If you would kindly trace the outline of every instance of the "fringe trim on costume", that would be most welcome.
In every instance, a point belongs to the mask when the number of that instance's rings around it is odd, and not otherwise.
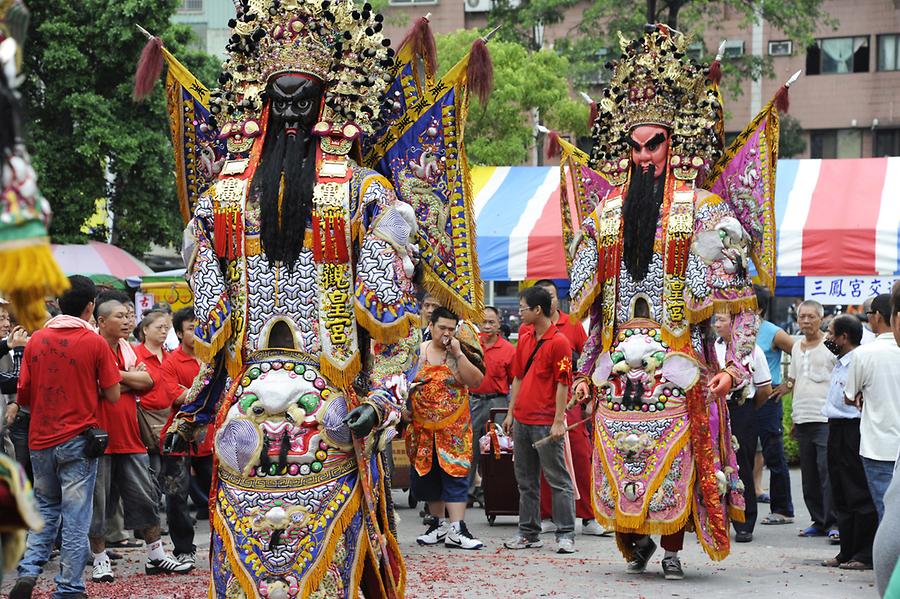
[[[728,505],[728,515],[732,520],[743,524],[746,520],[745,510],[733,505]]]
[[[719,299],[715,300],[701,308],[695,309],[688,304],[688,310],[690,317],[692,323],[698,323],[711,318],[714,314],[719,313],[739,314],[740,312],[751,310],[755,312],[758,306],[755,295],[750,297],[741,298],[730,300],[723,300]]]
[[[423,285],[428,292],[436,297],[441,305],[449,309],[463,320],[474,320],[479,321],[483,316],[483,295],[476,296],[476,300],[474,305],[465,302],[460,299],[460,294],[449,286],[446,282],[430,269],[425,269]]]
[[[357,477],[357,482],[341,510],[341,514],[337,518],[332,525],[327,544],[322,550],[317,561],[308,571],[302,582],[302,588],[301,597],[308,597],[317,590],[325,576],[332,562],[332,558],[336,550],[337,543],[342,540],[347,528],[354,517],[359,511],[362,492],[360,479]],[[360,531],[360,535],[366,535],[366,529],[364,525]],[[356,588],[350,595],[356,597]]]
[[[208,363],[212,363],[216,355],[225,345],[232,333],[232,321],[230,315],[224,319],[223,325],[213,336],[209,343],[200,339],[195,336],[194,351],[196,356],[202,361]],[[229,375],[234,376],[230,366],[228,367]]]
[[[232,573],[237,579],[244,593],[248,597],[254,597],[258,596],[258,590],[256,585],[248,574],[239,560],[235,551],[231,548],[235,547],[235,542],[231,535],[230,529],[225,525],[224,520],[217,508],[211,512],[212,524],[216,532],[222,538],[226,556],[231,568]],[[211,584],[211,589],[215,586]]]
[[[323,352],[320,358],[320,372],[338,388],[345,389],[351,387],[354,379],[361,369],[361,358],[358,350],[355,350],[353,356],[346,365],[342,367],[335,364],[329,359],[327,355]]]
[[[370,335],[375,340],[381,343],[394,343],[408,336],[411,328],[417,324],[418,319],[416,315],[412,313],[408,313],[399,319],[389,324],[383,323],[375,318],[371,313],[358,299],[354,299],[354,309],[357,321]]]
[[[601,293],[603,285],[601,280],[596,280],[589,292],[585,294],[582,300],[576,304],[570,304],[570,319],[576,322],[582,321],[588,314],[590,309]]]
[[[18,321],[30,332],[43,327],[47,313],[43,299],[48,296],[57,296],[69,287],[68,280],[55,261],[47,237],[38,237],[0,244],[0,288],[12,305],[12,309]]]

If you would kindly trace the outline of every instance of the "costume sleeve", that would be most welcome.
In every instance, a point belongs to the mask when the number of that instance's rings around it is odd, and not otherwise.
[[[599,274],[599,247],[597,235],[597,215],[596,211],[583,221],[572,248],[573,254],[572,265],[569,272],[570,284],[570,320],[577,323],[584,319],[589,312],[600,291],[601,285]]]
[[[354,303],[357,320],[367,331],[373,340],[369,395],[364,401],[374,407],[380,415],[380,429],[392,429],[399,421],[400,409],[406,402],[408,384],[414,376],[421,336],[418,326],[417,306],[413,276],[414,241],[416,233],[415,214],[409,205],[397,199],[387,180],[373,173],[363,179],[360,188],[361,202],[354,228],[359,228],[360,244]]]
[[[12,366],[9,370],[0,372],[0,393],[9,394],[16,393],[18,379],[20,374],[23,352],[23,348],[19,347],[13,349],[11,354]]]
[[[231,320],[232,308],[221,263],[215,251],[213,240],[213,206],[210,194],[215,192],[213,187],[198,200],[194,215],[184,232],[183,256],[187,265],[188,281],[194,296],[194,310],[197,320],[195,332],[195,352],[204,361],[209,363],[231,335]]]
[[[733,376],[736,388],[750,382],[750,367],[760,321],[756,313],[756,299],[749,273],[750,247],[751,239],[735,216],[730,206],[717,195],[698,192],[694,218],[694,234],[686,272],[687,286],[685,297],[692,324],[698,324],[711,318],[715,311],[726,310],[732,315],[732,340],[727,344],[724,370]]]

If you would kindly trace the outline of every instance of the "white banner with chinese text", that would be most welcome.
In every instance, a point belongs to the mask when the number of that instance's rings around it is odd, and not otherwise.
[[[815,300],[824,305],[860,305],[868,298],[885,293],[890,293],[893,285],[896,281],[900,281],[900,276],[885,277],[868,275],[869,276],[817,277],[805,277],[805,299]]]

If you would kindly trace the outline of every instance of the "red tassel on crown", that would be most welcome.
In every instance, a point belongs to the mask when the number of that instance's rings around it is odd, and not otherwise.
[[[547,159],[552,159],[561,155],[562,151],[559,139],[559,134],[555,131],[549,131],[546,153]]]
[[[485,38],[480,38],[475,40],[471,48],[467,70],[467,79],[469,91],[477,96],[482,106],[486,105],[493,87],[493,69],[492,62]]]
[[[162,51],[163,45],[162,40],[154,36],[150,36],[146,44],[143,49],[136,69],[133,93],[133,97],[135,101],[141,101],[151,93],[156,82],[159,78],[162,71],[164,61],[164,57]]]
[[[421,58],[425,64],[426,70],[429,76],[434,76],[437,70],[437,54],[435,40],[433,33],[430,27],[430,22],[428,16],[418,18],[410,28],[399,47],[401,49],[408,44],[410,44],[415,55]]]

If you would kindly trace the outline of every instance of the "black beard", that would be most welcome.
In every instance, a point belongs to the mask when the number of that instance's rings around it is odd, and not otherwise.
[[[633,166],[629,186],[623,208],[623,256],[626,268],[633,281],[639,281],[645,279],[654,250],[654,243],[665,186],[665,171],[659,177],[655,176],[655,168],[651,165],[647,171]]]
[[[298,129],[295,135],[288,135],[284,127],[270,121],[260,163],[254,175],[251,189],[260,206],[260,238],[262,247],[270,264],[280,261],[292,269],[302,250],[306,227],[311,214],[313,192],[316,180],[315,166],[316,148],[308,131]],[[278,200],[283,175],[283,188],[280,220]]]

